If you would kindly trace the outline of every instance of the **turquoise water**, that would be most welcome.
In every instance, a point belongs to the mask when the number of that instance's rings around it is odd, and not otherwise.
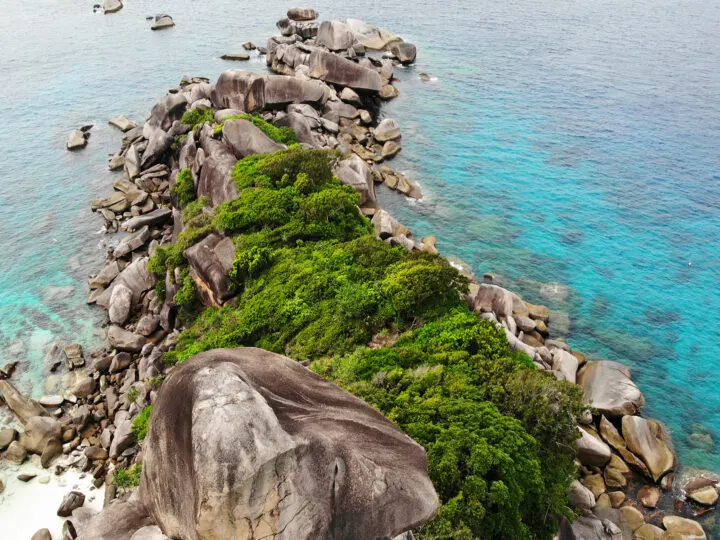
[[[412,11],[400,0],[354,2],[352,8],[326,1],[313,3],[325,17],[356,17],[381,23],[419,45],[418,64],[399,73],[401,95],[383,113],[400,121],[404,134],[403,151],[394,164],[422,184],[427,197],[415,205],[392,193],[381,192],[382,201],[419,235],[435,233],[442,253],[464,258],[479,275],[490,271],[531,300],[549,304],[559,315],[569,314],[568,340],[593,357],[619,359],[630,365],[649,402],[646,412],[668,423],[684,464],[720,470],[720,393],[717,389],[720,331],[720,85],[720,5],[689,1],[624,2],[600,1],[414,2]],[[187,0],[163,3],[134,0],[116,15],[92,14],[92,4],[63,0],[51,3],[11,3],[0,20],[0,71],[5,91],[0,106],[0,170],[4,171],[0,188],[0,363],[17,357],[24,361],[24,386],[42,393],[42,357],[52,338],[98,345],[100,313],[84,305],[86,275],[102,266],[101,221],[89,211],[89,199],[107,193],[113,176],[105,170],[105,159],[119,144],[120,134],[105,123],[120,112],[140,121],[155,101],[184,74],[214,77],[232,65],[217,58],[249,39],[261,45],[290,3],[271,0],[259,6],[221,0],[209,6]],[[95,124],[87,150],[72,154],[63,149],[70,130],[87,123]],[[177,28],[151,33],[144,16],[163,10],[175,16]],[[539,292],[543,283],[567,285],[567,298],[548,299]],[[242,67],[265,69],[259,58]],[[431,74],[432,82],[420,82],[419,72]],[[705,434],[691,441],[690,431]]]

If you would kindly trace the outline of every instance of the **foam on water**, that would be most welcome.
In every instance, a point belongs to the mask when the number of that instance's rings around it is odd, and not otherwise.
[[[423,184],[424,199],[416,205],[385,189],[378,189],[383,204],[418,235],[436,234],[441,252],[463,258],[479,275],[491,271],[530,300],[549,304],[560,320],[568,313],[570,342],[593,357],[618,359],[630,364],[648,399],[647,413],[669,423],[683,463],[720,470],[720,393],[716,392],[720,337],[720,173],[717,145],[720,135],[720,39],[720,5],[665,0],[627,3],[617,0],[470,2],[416,2],[412,10],[399,0],[354,2],[351,6],[324,0],[314,3],[324,17],[360,16],[394,30],[418,45],[418,64],[398,71],[400,96],[385,107],[384,114],[400,120],[403,150],[393,165]],[[96,235],[102,221],[89,212],[89,200],[107,193],[113,177],[106,169],[106,156],[117,149],[121,135],[105,123],[120,112],[140,122],[150,108],[183,74],[215,77],[225,68],[265,69],[259,57],[245,63],[223,62],[219,55],[237,50],[246,39],[261,45],[290,4],[273,0],[254,6],[219,0],[210,7],[184,0],[166,6],[178,25],[167,31],[151,32],[144,17],[159,10],[155,2],[135,0],[115,15],[93,15],[91,5],[61,0],[51,3],[9,2],[0,21],[0,75],[3,79],[0,204],[0,361],[24,360],[24,386],[42,394],[42,358],[51,340],[79,341],[89,348],[101,342],[100,314],[84,305],[87,273],[102,266],[103,244]],[[71,129],[95,123],[87,150],[69,154],[63,146]],[[569,286],[567,299],[554,298],[541,286],[552,281]],[[424,71],[432,77],[425,83],[417,76]]]

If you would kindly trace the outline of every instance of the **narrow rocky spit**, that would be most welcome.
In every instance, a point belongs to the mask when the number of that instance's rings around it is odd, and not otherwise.
[[[172,350],[182,329],[174,303],[159,298],[147,262],[158,246],[173,242],[183,227],[182,215],[171,193],[181,169],[189,168],[198,193],[216,206],[238,196],[230,173],[239,158],[284,148],[239,114],[256,113],[276,127],[290,127],[306,147],[338,149],[344,156],[334,173],[361,195],[360,211],[371,219],[377,237],[391,244],[437,253],[435,237],[419,239],[376,203],[375,184],[382,183],[412,199],[423,196],[414,182],[386,164],[402,150],[401,121],[378,118],[382,103],[398,95],[393,68],[415,62],[417,49],[390,32],[356,20],[320,22],[315,9],[293,7],[277,25],[281,33],[258,50],[265,55],[270,75],[230,69],[213,82],[200,77],[186,78],[153,108],[146,122],[136,125],[122,115],[109,121],[124,133],[119,151],[109,158],[109,169],[121,171],[108,198],[92,201],[92,209],[102,215],[107,233],[118,233],[103,270],[89,279],[89,302],[108,310],[108,346],[88,355],[75,343],[49,352],[48,371],[63,371],[68,392],[35,400],[22,396],[8,380],[0,380],[0,393],[24,430],[0,429],[1,458],[20,464],[28,459],[57,473],[72,467],[91,475],[96,489],[104,488],[104,509],[97,514],[70,490],[58,513],[67,518],[63,538],[95,539],[230,538],[293,540],[325,538],[413,538],[412,529],[430,519],[438,505],[422,448],[365,403],[288,358],[254,348],[209,351],[170,369],[163,362],[163,353]],[[510,291],[473,275],[467,301],[478,316],[500,325],[513,349],[527,353],[538,367],[582,387],[593,410],[578,427],[578,476],[568,494],[581,517],[561,524],[559,539],[707,538],[701,526],[693,520],[716,504],[720,477],[701,472],[677,485],[678,462],[665,426],[638,414],[645,401],[626,367],[616,362],[589,359],[553,335],[553,321],[547,307],[529,303]],[[234,255],[233,241],[215,232],[186,251],[191,274],[204,305],[221,306],[234,296],[228,277]],[[139,445],[132,424],[147,405],[153,405],[153,420],[145,440]],[[118,470],[138,470],[142,466],[139,489],[118,486],[113,480]],[[184,113],[204,109],[212,119],[196,130],[180,121]],[[74,131],[68,149],[84,147],[88,133]],[[674,501],[677,517],[656,509],[662,498]],[[168,16],[157,16],[158,28],[174,25]],[[107,13],[122,8],[122,2],[105,2]],[[338,524],[336,513],[354,516]]]

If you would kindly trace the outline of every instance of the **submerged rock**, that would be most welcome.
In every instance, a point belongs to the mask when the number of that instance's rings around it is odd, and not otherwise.
[[[395,43],[390,46],[390,51],[403,65],[407,65],[412,63],[415,61],[417,52],[415,45],[405,42],[400,43]]]
[[[104,0],[102,7],[103,11],[105,14],[109,13],[113,13],[117,12],[123,8],[123,4],[121,0]]]
[[[66,145],[68,150],[72,151],[77,150],[84,148],[87,144],[87,138],[89,137],[89,133],[84,132],[78,128],[72,132],[69,137]]]
[[[229,53],[227,54],[223,54],[220,58],[224,60],[235,61],[244,61],[249,60],[250,56],[246,53]]]

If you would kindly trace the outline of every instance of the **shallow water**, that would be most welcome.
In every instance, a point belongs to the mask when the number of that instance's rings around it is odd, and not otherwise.
[[[466,259],[478,275],[491,271],[531,300],[549,304],[559,315],[570,314],[569,341],[593,357],[618,359],[631,365],[649,403],[645,411],[670,425],[683,464],[720,470],[720,393],[716,390],[720,320],[720,156],[720,71],[720,4],[663,0],[652,2],[589,1],[414,2],[412,11],[400,0],[354,2],[352,8],[328,1],[314,2],[326,18],[358,17],[384,25],[419,45],[418,64],[399,73],[401,96],[384,108],[384,115],[399,119],[404,132],[403,151],[393,164],[421,183],[427,196],[417,205],[383,191],[381,201],[418,235],[437,234],[440,251]],[[262,45],[290,3],[271,0],[256,6],[221,0],[209,7],[196,1],[157,2],[129,0],[122,12],[105,16],[92,13],[92,2],[8,3],[0,20],[0,76],[4,83],[0,138],[0,246],[0,364],[13,359],[24,360],[24,386],[42,394],[43,355],[52,339],[81,342],[88,348],[100,343],[102,314],[84,305],[87,275],[102,265],[101,220],[89,211],[89,200],[108,193],[113,175],[106,170],[105,158],[119,146],[120,134],[105,122],[121,112],[140,122],[152,105],[185,74],[212,77],[231,67],[264,70],[259,58],[237,65],[219,59],[220,54],[237,51],[246,39]],[[75,154],[63,147],[72,128],[94,123],[88,148]],[[152,33],[144,16],[166,9],[178,23],[174,29]],[[569,286],[566,299],[542,296],[541,285],[552,282]],[[421,83],[418,73],[429,73],[434,80]]]

